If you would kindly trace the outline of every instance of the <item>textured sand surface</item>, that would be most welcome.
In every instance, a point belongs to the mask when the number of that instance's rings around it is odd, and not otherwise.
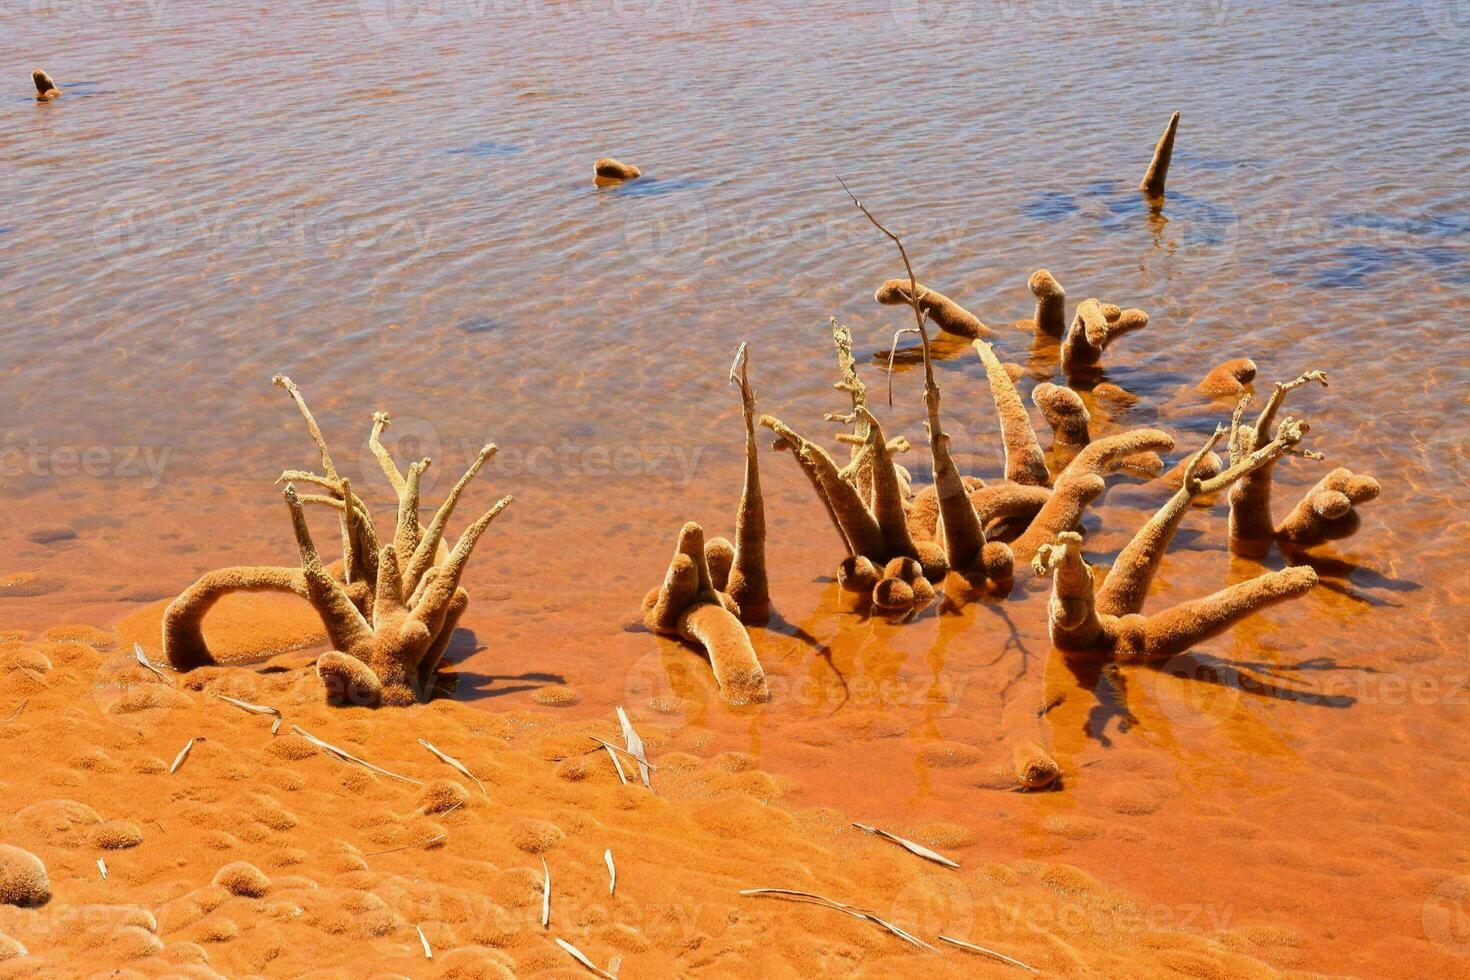
[[[1149,908],[1069,864],[992,861],[984,841],[962,826],[934,822],[887,828],[959,860],[952,871],[850,827],[851,817],[825,808],[783,809],[794,783],[740,753],[713,751],[696,731],[672,736],[647,712],[631,712],[653,763],[652,790],[639,784],[636,763],[624,759],[627,786],[589,735],[619,741],[617,721],[566,721],[543,713],[493,713],[446,701],[397,710],[329,709],[304,656],[278,658],[255,670],[221,666],[163,680],[138,664],[116,634],[77,625],[30,637],[13,630],[0,644],[0,784],[3,843],[34,854],[49,873],[50,900],[37,908],[0,905],[0,977],[84,976],[121,968],[123,976],[580,976],[588,972],[553,940],[563,938],[605,970],[617,958],[624,977],[695,975],[1009,976],[1020,970],[956,948],[926,953],[867,921],[817,906],[738,894],[748,888],[794,888],[859,906],[931,943],[940,933],[973,941],[1062,976],[1271,976],[1251,955],[1291,937],[1151,920]],[[380,775],[325,753],[292,730],[296,726],[413,783]],[[278,708],[286,717],[273,737],[271,717],[240,710],[215,694]],[[417,743],[420,737],[470,767],[483,789]],[[542,929],[543,858],[552,880],[549,928]],[[611,850],[618,875],[612,895],[605,852]]]

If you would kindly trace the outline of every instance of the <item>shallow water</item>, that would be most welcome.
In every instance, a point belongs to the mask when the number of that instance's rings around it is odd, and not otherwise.
[[[1063,859],[1137,892],[1177,922],[1202,907],[1234,928],[1282,932],[1270,955],[1279,964],[1370,974],[1470,969],[1470,934],[1449,914],[1470,900],[1466,564],[1470,189],[1464,92],[1470,30],[1449,2],[1326,5],[1288,12],[1267,4],[927,4],[455,3],[438,6],[162,4],[0,5],[9,96],[0,101],[0,445],[4,452],[0,628],[112,621],[226,563],[294,561],[276,475],[314,462],[299,420],[269,377],[286,371],[302,386],[358,493],[388,502],[364,442],[372,410],[389,410],[400,456],[431,455],[435,501],[486,438],[502,445],[474,500],[517,495],[471,565],[460,693],[492,710],[524,705],[547,682],[574,687],[588,716],[672,693],[683,699],[660,722],[707,728],[712,748],[741,748],[801,783],[791,800],[893,824],[940,819],[974,826],[995,856]],[[1002,330],[1002,357],[1025,361],[1026,339],[1002,326],[1030,312],[1026,275],[1044,264],[1071,293],[1147,308],[1153,322],[1107,355],[1108,376],[1143,399],[1126,422],[1163,425],[1187,448],[1230,411],[1193,393],[1194,383],[1219,360],[1250,355],[1267,381],[1325,368],[1333,386],[1292,396],[1327,463],[1292,460],[1278,468],[1278,512],[1333,464],[1375,474],[1385,487],[1356,537],[1324,553],[1322,588],[1203,646],[1182,672],[1070,670],[1046,641],[1042,588],[1023,579],[1008,600],[935,610],[900,628],[847,612],[831,581],[838,545],[807,485],[785,457],[764,456],[777,620],[754,637],[778,697],[765,709],[733,711],[713,700],[702,660],[629,626],[688,518],[729,534],[741,477],[739,399],[724,379],[737,343],[749,340],[761,406],[807,433],[837,408],[828,317],[850,324],[865,356],[885,349],[904,312],[872,303],[873,287],[902,269],[837,186],[838,173],[907,241],[921,276]],[[960,344],[941,344],[940,383],[961,466],[986,477],[999,473],[995,424],[979,361]],[[1257,570],[1224,551],[1224,508],[1191,516],[1161,574],[1150,609],[1212,590]],[[1043,690],[1063,697],[1043,729],[1069,776],[1064,792],[1026,797],[983,787],[975,773],[1008,762],[1002,736],[1029,728]],[[1160,495],[1118,478],[1088,521],[1090,555],[1106,563]],[[1162,221],[1131,191],[1172,109],[1184,111]],[[918,372],[897,372],[888,432],[922,435]],[[649,176],[624,188],[594,189],[590,163],[605,154],[636,162]],[[68,94],[37,106],[24,73],[45,66]],[[951,742],[978,748],[984,764],[946,768]],[[27,533],[58,522],[77,537],[38,544]]]

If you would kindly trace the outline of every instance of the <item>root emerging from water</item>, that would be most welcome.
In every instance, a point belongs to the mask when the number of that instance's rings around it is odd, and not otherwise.
[[[37,69],[32,72],[32,78],[37,92],[36,97],[37,101],[47,101],[59,97],[62,93],[46,71]]]
[[[1217,492],[1248,475],[1269,466],[1283,455],[1304,453],[1298,447],[1308,427],[1292,419],[1284,419],[1270,442],[1239,458],[1223,472],[1204,480],[1198,473],[1216,444],[1229,433],[1232,443],[1239,439],[1239,410],[1229,430],[1219,427],[1210,440],[1189,459],[1181,487],[1137,533],[1121,553],[1099,588],[1092,570],[1082,557],[1080,534],[1065,530],[1035,549],[1032,565],[1038,576],[1053,574],[1053,588],[1049,608],[1049,629],[1053,643],[1061,649],[1096,654],[1122,661],[1160,662],[1224,631],[1253,612],[1304,593],[1316,584],[1316,573],[1307,565],[1276,571],[1151,616],[1141,615],[1149,587],[1177,528],[1196,497]]]
[[[1376,479],[1341,468],[1328,473],[1297,505],[1279,525],[1273,519],[1271,509],[1272,467],[1269,463],[1250,473],[1232,488],[1230,495],[1229,544],[1233,553],[1254,558],[1265,557],[1274,541],[1286,552],[1299,551],[1350,536],[1361,526],[1357,506],[1377,498],[1380,488]],[[1313,383],[1328,386],[1326,373],[1313,369],[1286,383],[1277,383],[1253,426],[1236,426],[1230,445],[1232,465],[1252,452],[1270,428],[1288,392]],[[1305,453],[1310,458],[1321,459],[1320,454]]]
[[[993,332],[977,317],[945,295],[907,279],[888,279],[876,290],[874,299],[880,304],[916,306],[944,332],[967,339],[983,338],[993,336]],[[913,296],[916,291],[918,298],[916,303]]]
[[[241,567],[209,572],[170,604],[163,622],[163,654],[181,671],[213,663],[202,634],[203,617],[222,595],[237,591],[278,591],[299,594],[315,608],[335,649],[319,659],[317,667],[332,702],[369,705],[414,703],[425,696],[469,597],[458,584],[470,555],[483,532],[513,499],[505,496],[466,529],[451,549],[443,536],[463,490],[497,448],[485,445],[425,528],[418,520],[420,480],[429,460],[413,462],[404,476],[379,440],[388,416],[376,414],[369,443],[400,499],[392,543],[380,544],[370,513],[336,469],[323,434],[291,379],[279,375],[273,382],[291,395],[319,452],[323,472],[286,471],[284,493],[301,559],[301,568]],[[326,566],[310,534],[305,515],[306,504],[329,506],[338,512],[344,558]],[[296,482],[326,490],[324,494],[300,495]]]
[[[679,638],[703,649],[708,657],[722,697],[729,703],[740,705],[770,700],[770,691],[746,629],[739,619],[740,607],[730,595],[716,588],[707,560],[704,532],[698,523],[685,523],[662,585],[646,594],[643,604],[643,622],[651,632]]]
[[[1164,197],[1167,177],[1177,130],[1181,114],[1177,111],[1172,114],[1164,132],[1157,143],[1152,158],[1140,185],[1140,191],[1151,199],[1160,199]]]

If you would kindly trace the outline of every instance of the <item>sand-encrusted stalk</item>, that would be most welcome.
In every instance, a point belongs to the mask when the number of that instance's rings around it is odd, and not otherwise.
[[[889,455],[887,441],[879,422],[865,406],[857,411],[864,419],[868,428],[868,446],[871,456],[873,515],[878,524],[883,542],[885,557],[891,560],[898,557],[912,558],[918,556],[908,528],[904,494],[893,461]]]
[[[880,527],[853,484],[843,478],[837,466],[825,449],[807,440],[773,416],[763,414],[759,424],[772,430],[794,454],[817,489],[851,552],[862,555],[876,562],[886,561],[883,552],[883,537]]]
[[[1058,485],[1066,477],[1089,473],[1101,476],[1111,471],[1129,457],[1148,452],[1167,452],[1174,448],[1174,439],[1162,430],[1143,428],[1114,434],[1092,441],[1072,459],[1057,480]]]
[[[36,100],[45,101],[61,96],[61,92],[47,72],[43,70],[34,70],[31,75],[36,89]]]
[[[1213,397],[1234,397],[1244,393],[1246,385],[1254,381],[1257,373],[1257,367],[1254,361],[1249,358],[1238,358],[1223,362],[1211,370],[1196,388],[1200,393]]]
[[[888,279],[875,291],[875,301],[885,305],[915,305],[944,332],[967,339],[973,339],[993,336],[993,331],[974,315],[950,298],[921,284],[917,284],[918,300],[914,301],[911,288],[911,281],[904,279]]]
[[[1069,446],[1085,446],[1091,441],[1090,428],[1090,415],[1078,393],[1067,387],[1047,382],[1037,385],[1032,392],[1032,399],[1053,431],[1056,442]]]
[[[1150,163],[1140,185],[1140,190],[1150,198],[1162,198],[1165,193],[1165,186],[1180,116],[1177,110],[1172,114],[1164,132],[1157,143]]]
[[[1089,298],[1078,305],[1076,313],[1062,344],[1061,359],[1063,371],[1071,375],[1095,371],[1101,360],[1102,353],[1115,341],[1125,335],[1147,326],[1148,318],[1144,311],[1132,309],[1121,310],[1116,318],[1108,319],[1101,304],[1097,299]]]
[[[766,528],[764,503],[760,479],[756,424],[756,406],[754,393],[748,381],[748,349],[743,343],[737,353],[738,377],[733,367],[730,380],[740,388],[746,443],[746,463],[740,503],[736,519],[736,537],[727,590],[739,605],[742,620],[749,621],[763,619],[769,614],[770,601],[766,562]]]
[[[747,632],[734,612],[737,607],[733,598],[714,589],[710,572],[706,564],[704,532],[698,523],[688,522],[681,529],[676,550],[661,586],[649,592],[643,602],[644,624],[650,631],[663,635],[675,636],[704,649],[709,659],[723,699],[732,704],[745,704],[769,700],[770,693]]]
[[[1098,610],[1105,614],[1119,616],[1140,612],[1155,574],[1180,523],[1197,497],[1216,494],[1245,476],[1294,451],[1307,431],[1307,425],[1288,418],[1281,423],[1273,440],[1212,477],[1201,478],[1199,471],[1215,446],[1231,431],[1220,426],[1206,444],[1191,457],[1180,488],[1140,529],[1120,553],[1098,593]]]
[[[1060,533],[1071,531],[1079,527],[1086,508],[1102,494],[1106,484],[1101,476],[1089,472],[1059,477],[1050,495],[1028,527],[1010,545],[1015,560],[1023,563],[1030,562],[1042,546],[1056,539]]]
[[[929,315],[922,300],[923,293],[901,238],[885,227],[856,197],[839,176],[839,181],[855,205],[874,227],[896,245],[909,277],[903,291],[915,316],[915,328],[920,335],[924,374],[924,387],[928,435],[939,507],[939,523],[948,568],[972,576],[984,576],[986,542],[983,527],[968,498],[967,489],[949,450],[949,436],[944,433],[940,416],[940,393],[934,373],[926,320]]]
[[[469,598],[458,583],[471,553],[486,528],[512,500],[506,496],[470,526],[450,549],[444,541],[445,528],[465,487],[494,452],[493,444],[482,449],[425,530],[418,521],[420,479],[427,460],[412,463],[405,477],[379,440],[388,418],[376,413],[369,443],[400,500],[392,543],[380,546],[370,513],[335,465],[321,431],[297,387],[284,375],[272,380],[291,394],[320,455],[323,474],[287,470],[285,496],[302,561],[301,569],[226,569],[207,574],[171,604],[163,625],[164,653],[181,670],[212,662],[201,636],[202,617],[220,596],[231,591],[288,591],[305,597],[318,613],[336,650],[319,658],[317,667],[332,701],[371,705],[412,703],[427,691]],[[304,515],[307,503],[329,506],[339,513],[344,559],[327,567],[315,546]],[[296,481],[325,489],[325,494],[298,495]]]
[[[1115,659],[1126,662],[1161,662],[1187,651],[1197,644],[1222,633],[1246,617],[1276,604],[1304,594],[1313,588],[1318,580],[1315,570],[1308,566],[1292,566],[1279,571],[1266,573],[1200,599],[1184,602],[1156,615],[1123,617],[1113,622]]]
[[[1065,292],[1062,286],[1047,269],[1039,269],[1028,278],[1028,288],[1036,299],[1033,320],[1037,333],[1058,339],[1064,336],[1067,324],[1065,312]]]
[[[1379,482],[1370,476],[1356,475],[1348,468],[1337,468],[1330,472],[1311,490],[1307,492],[1292,511],[1275,530],[1276,537],[1285,549],[1304,549],[1350,536],[1360,527],[1360,518],[1356,511],[1357,505],[1376,499],[1380,491]]]
[[[1272,465],[1268,464],[1248,474],[1233,486],[1229,498],[1230,507],[1228,530],[1229,547],[1233,553],[1251,557],[1262,557],[1268,552],[1275,537],[1275,526],[1271,512]],[[1229,449],[1232,465],[1265,442],[1287,393],[1312,383],[1328,386],[1327,374],[1319,370],[1311,370],[1286,383],[1276,383],[1265,405],[1252,426],[1238,426],[1234,428]]]
[[[1095,607],[1093,571],[1081,555],[1081,534],[1065,531],[1057,535],[1055,541],[1039,547],[1031,561],[1034,572],[1040,577],[1053,573],[1053,589],[1049,604],[1049,632],[1054,644],[1064,649],[1085,650],[1094,648],[1103,642],[1103,625]]]
[[[207,573],[172,601],[165,610],[162,627],[163,648],[168,662],[176,669],[182,671],[215,664],[202,635],[202,624],[205,617],[219,599],[227,594],[238,592],[275,592],[292,593],[308,599],[305,576],[300,568],[241,566],[218,569]]]
[[[975,340],[973,345],[984,365],[1000,424],[1005,455],[1005,472],[1007,480],[1024,485],[1045,486],[1050,480],[1043,453],[1036,436],[1029,414],[1010,377],[995,354],[991,345],[981,340]]]

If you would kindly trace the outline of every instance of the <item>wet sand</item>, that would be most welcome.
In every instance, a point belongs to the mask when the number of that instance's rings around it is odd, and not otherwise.
[[[565,939],[605,970],[618,957],[623,976],[841,974],[878,977],[919,970],[937,976],[1013,976],[1019,969],[958,948],[922,950],[868,920],[779,898],[740,896],[741,889],[789,888],[856,905],[932,944],[940,934],[971,941],[1051,973],[1076,976],[1274,974],[1262,960],[1292,960],[1295,939],[1284,930],[1238,922],[1211,906],[1180,918],[1062,861],[996,861],[990,844],[972,827],[921,818],[883,828],[951,856],[960,869],[944,868],[850,826],[852,814],[790,804],[800,780],[764,770],[750,753],[722,751],[699,732],[669,730],[647,709],[631,712],[651,763],[650,788],[639,784],[637,762],[623,759],[628,784],[589,735],[622,744],[613,719],[573,721],[542,712],[489,713],[446,701],[400,710],[330,709],[301,657],[280,657],[261,670],[205,668],[169,683],[136,664],[113,632],[71,625],[2,642],[7,695],[0,705],[0,790],[18,805],[3,823],[4,840],[41,858],[49,877],[50,902],[36,909],[0,906],[0,935],[26,947],[29,957],[0,959],[0,977],[83,975],[119,969],[136,976],[363,975],[482,977],[582,974],[555,938]],[[379,775],[324,753],[295,731],[297,727],[401,778]],[[268,705],[284,714],[279,734],[271,735],[272,718],[240,710],[216,694]],[[422,739],[467,765],[480,787],[416,742]],[[551,877],[550,924],[543,929],[544,860]]]

